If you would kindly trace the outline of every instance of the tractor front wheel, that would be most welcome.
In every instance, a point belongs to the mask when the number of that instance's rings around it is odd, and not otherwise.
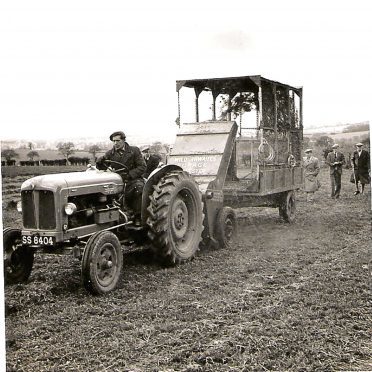
[[[123,262],[123,255],[121,249],[121,245],[116,235],[108,231],[104,231],[93,234],[89,239],[84,250],[81,273],[83,283],[86,289],[93,294],[104,294],[114,290],[120,278]]]
[[[34,250],[29,247],[23,247],[21,241],[21,231],[18,229],[6,228],[3,232],[3,241],[4,263],[4,278],[6,284],[13,284],[25,282],[28,280],[32,270],[34,259]]]
[[[203,229],[203,205],[200,192],[198,186],[194,180],[187,172],[181,171],[177,171],[165,175],[154,188],[154,192],[150,197],[150,204],[148,208],[149,216],[147,223],[149,227],[149,236],[152,241],[156,253],[161,260],[166,264],[176,264],[191,259],[195,254],[198,248],[200,242]]]

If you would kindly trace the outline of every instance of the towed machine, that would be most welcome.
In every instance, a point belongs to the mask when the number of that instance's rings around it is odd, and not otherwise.
[[[141,226],[134,224],[133,212],[127,207],[124,195],[125,184],[107,160],[107,170],[103,171],[89,165],[87,171],[45,175],[30,178],[22,184],[19,208],[22,213],[22,229],[5,228],[3,233],[4,271],[6,284],[26,282],[31,274],[35,253],[58,254],[69,253],[81,261],[81,279],[86,289],[93,294],[104,294],[116,288],[122,271],[123,255],[133,243],[149,245],[157,257],[167,264],[177,264],[192,259],[199,248],[211,244],[229,248],[234,239],[237,225],[235,208],[248,207],[278,207],[279,215],[287,222],[294,221],[296,208],[295,190],[301,186],[303,174],[300,164],[302,145],[302,88],[293,87],[258,76],[244,76],[227,78],[186,80],[177,81],[179,115],[177,121],[180,128],[166,164],[153,171],[146,181],[142,195]]]

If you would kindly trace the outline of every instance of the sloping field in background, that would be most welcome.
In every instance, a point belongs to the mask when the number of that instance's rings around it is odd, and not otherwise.
[[[194,261],[175,268],[163,268],[153,261],[150,250],[125,255],[123,273],[118,289],[104,297],[94,297],[85,292],[80,282],[80,262],[68,256],[36,256],[34,268],[29,283],[5,287],[7,371],[265,371],[295,371],[372,370],[371,355],[369,291],[370,253],[370,193],[353,197],[353,185],[348,182],[349,174],[346,169],[343,176],[343,188],[340,200],[330,200],[328,168],[321,171],[321,187],[314,204],[306,204],[303,193],[298,193],[297,204],[298,215],[294,224],[288,225],[279,218],[277,209],[239,209],[239,231],[237,243],[229,250],[207,249],[200,252]],[[3,208],[4,226],[20,227],[20,216],[12,209]],[[7,192],[7,180],[3,178],[3,192]]]
[[[328,135],[336,141],[339,140],[352,140],[356,142],[357,142],[360,140],[366,138],[364,137],[369,137],[370,133],[369,131],[363,131],[359,132],[341,133],[334,134],[330,134]]]
[[[311,138],[313,137],[328,136],[334,139],[335,141],[340,139],[345,140],[355,140],[357,141],[363,138],[371,136],[370,135],[370,131],[360,131],[358,132],[339,133],[335,133],[329,132],[330,133],[325,132],[319,133],[307,133],[303,135],[306,137]]]

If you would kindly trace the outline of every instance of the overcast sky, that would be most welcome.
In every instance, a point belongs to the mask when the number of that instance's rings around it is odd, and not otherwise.
[[[372,51],[371,1],[243,1],[226,0],[222,1],[110,1],[78,0],[50,1],[3,1],[0,14],[0,104],[1,138],[49,139],[86,136],[106,138],[114,130],[124,130],[129,138],[143,132],[155,139],[172,137],[176,131],[177,103],[175,80],[180,79],[250,75],[259,75],[292,85],[304,87],[304,127],[370,120]]]

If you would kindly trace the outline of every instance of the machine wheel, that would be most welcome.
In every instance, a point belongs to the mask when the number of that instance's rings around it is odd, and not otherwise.
[[[3,232],[3,241],[4,263],[4,278],[6,284],[13,284],[25,282],[28,280],[32,270],[34,259],[34,249],[27,247],[23,247],[21,243],[21,231],[18,229],[6,228]]]
[[[121,275],[123,260],[123,255],[121,249],[121,245],[116,235],[108,231],[102,231],[96,233],[89,238],[84,251],[81,270],[82,281],[86,289],[93,294],[104,294],[113,290],[116,286]]]
[[[279,206],[279,214],[285,221],[289,223],[293,222],[295,218],[296,208],[295,192],[293,191],[287,191],[282,198],[281,203]]]
[[[217,215],[215,229],[215,234],[216,238],[219,243],[221,248],[230,248],[232,245],[236,236],[237,227],[236,214],[232,208],[228,207],[224,207],[220,209]]]
[[[154,188],[154,192],[150,197],[150,204],[148,208],[149,216],[147,223],[149,227],[149,236],[155,249],[157,256],[161,258],[165,264],[176,264],[191,259],[195,254],[198,248],[200,242],[203,229],[203,205],[199,189],[195,181],[187,172],[181,171],[177,171],[165,175]]]

